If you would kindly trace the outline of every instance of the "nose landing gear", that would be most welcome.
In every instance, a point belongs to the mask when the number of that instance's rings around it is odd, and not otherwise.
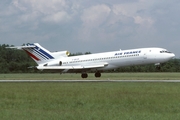
[[[159,71],[161,70],[161,64],[160,63],[156,63],[155,66],[156,66],[156,70]]]

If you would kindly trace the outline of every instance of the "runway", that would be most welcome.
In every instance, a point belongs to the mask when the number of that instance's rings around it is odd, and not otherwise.
[[[64,82],[68,82],[72,83],[77,82],[140,82],[138,83],[143,82],[151,82],[166,83],[179,83],[180,81],[180,80],[0,80],[0,83],[31,83],[46,82],[51,82],[49,83],[58,82],[62,83]]]

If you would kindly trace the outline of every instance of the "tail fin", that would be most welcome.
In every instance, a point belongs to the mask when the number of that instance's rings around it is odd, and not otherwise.
[[[52,52],[51,52],[44,48],[40,45],[37,43],[33,43],[31,44],[27,44],[23,46],[8,47],[8,48],[12,48],[21,49],[25,51],[38,65],[41,64],[47,63],[55,59],[62,58],[60,57],[65,57],[69,56],[70,53],[68,51]]]
[[[23,49],[25,52],[26,50],[26,52],[37,64],[41,64],[49,61],[55,59],[52,55],[51,52],[44,48],[40,45],[38,43],[35,43],[31,44],[27,44],[26,46],[22,46],[21,49]]]

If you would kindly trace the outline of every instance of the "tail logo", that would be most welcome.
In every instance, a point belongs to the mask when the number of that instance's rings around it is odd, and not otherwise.
[[[53,59],[55,58],[51,55],[50,56],[50,52],[49,54],[47,50],[43,50],[43,49],[33,44],[29,44],[32,45],[36,46],[35,47],[31,48],[24,48],[25,52],[26,51],[29,56],[32,56],[30,57],[37,61],[40,61]]]

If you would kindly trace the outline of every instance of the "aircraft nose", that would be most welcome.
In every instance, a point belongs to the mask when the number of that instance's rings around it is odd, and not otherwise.
[[[174,58],[175,56],[175,54],[173,52],[171,55],[171,58]]]

